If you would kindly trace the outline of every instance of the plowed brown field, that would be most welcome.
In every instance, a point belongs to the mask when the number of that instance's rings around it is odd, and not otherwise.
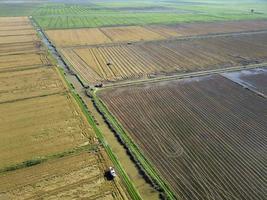
[[[267,33],[259,33],[255,34],[223,37],[213,37],[202,39],[197,39],[178,41],[167,41],[146,43],[142,44],[123,45],[119,45],[85,48],[63,49],[62,53],[69,62],[82,76],[86,80],[90,83],[95,83],[101,81],[112,81],[129,79],[149,76],[154,75],[161,75],[185,72],[191,72],[203,70],[230,67],[251,64],[255,63],[266,62],[267,58]]]
[[[216,34],[220,33],[241,32],[252,31],[263,30],[267,30],[267,22],[266,20],[264,21],[237,21],[223,22],[203,23],[199,23],[183,24],[168,26],[152,26],[148,27],[150,30],[158,33],[165,36],[166,37],[173,37],[186,36],[197,35]]]
[[[231,81],[221,76],[210,76],[200,78],[188,79],[180,81],[171,81],[112,89],[101,90],[99,96],[127,131],[140,148],[158,170],[162,176],[175,192],[177,199],[185,200],[206,199],[226,200],[241,199],[253,200],[258,199],[265,199],[266,193],[266,172],[265,168],[266,162],[267,100]]]

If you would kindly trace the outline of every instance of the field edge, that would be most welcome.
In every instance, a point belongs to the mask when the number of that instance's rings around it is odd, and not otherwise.
[[[164,196],[162,197],[167,197],[167,199],[176,199],[176,197],[168,184],[161,177],[154,166],[151,163],[144,155],[130,136],[120,123],[108,109],[106,105],[101,100],[97,95],[98,91],[100,90],[95,90],[91,92],[92,98],[92,100],[97,109],[103,117],[105,120],[113,130],[119,137],[119,138],[124,144],[128,149],[132,155],[136,160],[140,166],[151,180],[153,185],[154,184],[158,186],[157,190],[160,192],[164,192],[163,193],[160,194]]]

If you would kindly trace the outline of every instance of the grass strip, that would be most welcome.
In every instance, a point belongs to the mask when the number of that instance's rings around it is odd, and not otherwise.
[[[120,174],[123,181],[129,194],[133,200],[142,200],[142,199],[139,193],[136,189],[132,182],[123,168],[118,159],[111,149],[109,145],[107,143],[102,133],[97,126],[93,118],[90,114],[88,110],[87,106],[83,101],[81,97],[76,93],[75,92],[72,86],[73,85],[69,83],[64,74],[64,70],[59,68],[60,73],[67,85],[73,98],[75,99],[81,109],[87,120],[93,129],[100,143],[102,144],[106,151],[109,157],[113,163],[118,173]]]

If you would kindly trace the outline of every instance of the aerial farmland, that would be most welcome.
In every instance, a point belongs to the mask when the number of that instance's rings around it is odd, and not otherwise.
[[[110,161],[105,152],[98,145],[93,128],[89,124],[69,90],[59,71],[50,60],[47,52],[27,18],[16,17],[4,19],[0,18],[1,23],[9,26],[8,30],[2,31],[1,38],[7,38],[0,46],[1,51],[0,88],[0,110],[1,114],[0,129],[1,144],[0,185],[0,199],[24,199],[29,198],[33,199],[44,198],[79,198],[83,196],[92,199],[102,198],[109,199],[123,199],[128,198],[119,182],[115,185],[106,181],[102,174]],[[20,29],[14,29],[17,23],[26,24]],[[72,177],[70,181],[65,181],[68,177]],[[91,188],[90,193],[87,188]]]
[[[266,199],[267,121],[267,4],[264,0],[218,0],[186,0],[182,1],[154,0],[135,1],[97,0],[42,0],[0,1],[0,199],[7,200],[45,199],[140,200],[262,200]]]

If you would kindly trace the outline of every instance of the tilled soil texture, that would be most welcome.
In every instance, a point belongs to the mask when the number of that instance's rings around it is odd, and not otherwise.
[[[225,73],[224,76],[237,83],[254,91],[267,95],[267,69],[265,68],[257,68],[259,69],[244,70],[237,72]]]
[[[174,191],[178,199],[187,200],[203,199],[208,200],[213,199],[222,200],[245,199],[250,200],[265,199],[266,193],[265,183],[266,179],[265,162],[266,164],[267,103],[266,99],[220,75],[199,78],[187,79],[179,81],[171,81],[109,89],[100,90],[99,96],[108,108],[125,128],[128,133]]]
[[[262,20],[258,21],[233,21],[223,22],[201,23],[190,23],[186,24],[170,25],[169,26],[165,25],[159,26],[161,25],[149,26],[148,26],[150,30],[151,30],[167,37],[191,36],[198,35],[216,34],[221,33],[242,32],[251,31],[263,30],[267,30],[267,21],[265,20]]]
[[[114,182],[108,182],[104,179],[103,172],[104,168],[103,164],[104,160],[100,152],[95,153],[82,153],[78,155],[65,157],[50,161],[46,163],[37,166],[10,172],[0,176],[0,199],[15,199],[19,200],[28,199],[71,199],[91,199],[116,200],[114,199],[122,200],[120,193],[121,192],[114,187]]]
[[[246,65],[266,62],[267,58],[267,33],[252,33],[247,35],[226,36],[203,38],[184,40],[154,42],[127,45],[127,44],[114,45],[110,46],[94,47],[66,48],[61,51],[64,57],[87,82],[92,83],[113,81],[143,78],[181,73],[191,72]]]

